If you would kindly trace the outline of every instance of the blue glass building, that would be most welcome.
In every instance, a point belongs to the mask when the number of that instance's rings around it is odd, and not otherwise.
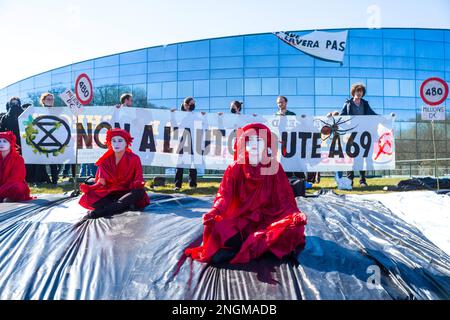
[[[344,64],[328,62],[311,57],[279,40],[275,35],[269,33],[209,39],[141,49],[93,59],[58,68],[33,76],[10,85],[0,90],[0,105],[3,109],[10,96],[19,96],[23,101],[30,100],[38,106],[38,97],[44,90],[58,94],[66,88],[73,87],[76,76],[82,72],[87,73],[93,81],[95,91],[93,105],[112,105],[117,103],[121,92],[133,92],[136,107],[163,108],[179,107],[184,97],[193,96],[196,100],[197,110],[210,112],[227,111],[231,100],[244,100],[244,113],[273,114],[276,110],[276,96],[283,95],[289,98],[288,109],[298,114],[323,115],[329,111],[341,109],[344,102],[348,97],[351,83],[363,82],[367,88],[366,98],[377,113],[384,114],[395,112],[397,116],[396,141],[397,159],[428,159],[433,157],[430,123],[420,121],[420,110],[423,103],[420,98],[419,89],[421,82],[428,77],[438,76],[450,83],[450,30],[428,29],[349,29]],[[450,112],[447,110],[447,121],[435,123],[436,143],[439,158],[450,158]],[[292,31],[301,35],[312,31]],[[450,106],[448,98],[445,103]]]

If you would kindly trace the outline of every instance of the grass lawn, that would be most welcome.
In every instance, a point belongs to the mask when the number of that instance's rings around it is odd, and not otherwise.
[[[322,177],[320,184],[314,184],[312,189],[307,189],[307,193],[310,194],[314,193],[322,189],[332,189],[338,194],[353,194],[376,193],[384,193],[389,191],[383,191],[384,186],[396,186],[399,181],[406,178],[367,178],[368,188],[363,188],[359,187],[358,177],[355,178],[355,184],[354,189],[350,191],[342,190],[337,190],[334,178],[330,177]],[[161,193],[170,194],[180,193],[193,196],[214,195],[216,192],[220,183],[220,179],[212,180],[207,180],[199,178],[198,187],[195,189],[189,189],[187,182],[184,183],[182,191],[174,191],[173,179],[169,178],[168,180],[170,183],[163,187],[156,187],[153,189],[150,188],[150,179],[146,184],[147,190]],[[73,184],[66,179],[63,179],[56,187],[46,184],[39,184],[36,186],[30,186],[31,194],[50,193],[52,194],[70,192],[73,190]]]
[[[338,194],[353,194],[376,193],[384,193],[389,192],[382,189],[386,186],[396,186],[400,180],[404,180],[405,178],[367,178],[368,188],[363,188],[359,187],[359,181],[357,176],[354,180],[355,184],[354,189],[350,191],[342,190],[337,190],[334,178],[330,177],[324,177],[319,184],[315,184],[311,189],[307,189],[307,193],[310,194],[314,193],[322,189],[332,189]],[[181,193],[191,195],[211,195],[215,194],[218,188],[220,181],[199,181],[197,189],[189,189],[186,182],[183,186]],[[157,192],[170,194],[175,193],[180,193],[180,191],[173,191],[174,185],[171,183],[163,187],[155,187],[154,191]]]

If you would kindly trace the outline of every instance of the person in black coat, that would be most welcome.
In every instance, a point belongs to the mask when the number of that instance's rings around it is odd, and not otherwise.
[[[352,85],[350,91],[352,98],[346,100],[340,113],[335,111],[327,114],[327,116],[335,116],[340,115],[344,116],[351,115],[377,115],[370,106],[368,101],[362,98],[365,96],[366,90],[365,86],[361,83],[357,83]],[[360,187],[367,187],[366,176],[366,171],[360,171]],[[347,177],[351,180],[353,186],[354,171],[347,172]]]
[[[190,97],[186,97],[181,105],[181,111],[192,112],[195,108],[195,102],[194,98]],[[174,190],[177,191],[181,189],[183,180],[183,175],[184,169],[182,168],[176,168],[175,181],[174,179],[175,186]],[[197,186],[197,169],[189,169],[189,184],[190,188],[196,188]]]

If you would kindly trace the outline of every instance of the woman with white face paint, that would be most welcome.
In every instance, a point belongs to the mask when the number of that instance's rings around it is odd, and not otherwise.
[[[275,141],[268,127],[260,123],[251,123],[238,130],[234,150],[234,162],[226,169],[212,208],[203,218],[204,231],[203,238],[203,244],[199,247],[189,248],[184,251],[186,255],[203,262],[222,263],[220,262],[245,263],[259,257],[266,252],[270,252],[279,258],[283,257],[303,248],[305,241],[304,228],[306,224],[306,216],[298,209],[293,193],[281,164],[277,162],[276,155],[272,153],[272,148],[276,149],[276,145],[272,146],[271,142]]]
[[[79,202],[83,207],[90,210],[85,218],[92,219],[122,213],[128,210],[138,209],[142,209],[151,203],[145,190],[141,162],[139,157],[131,151],[130,146],[133,139],[128,132],[122,129],[111,129],[107,131],[106,144],[109,150],[95,163],[98,167],[95,179],[95,183],[92,185],[80,184],[80,189],[84,193]]]
[[[16,148],[16,137],[12,131],[0,132],[0,202],[13,202],[33,199],[30,196],[30,190],[25,180],[26,174],[26,170],[24,160],[18,152]]]

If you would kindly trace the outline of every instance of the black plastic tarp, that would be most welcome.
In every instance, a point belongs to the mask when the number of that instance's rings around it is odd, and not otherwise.
[[[182,258],[185,247],[200,244],[202,232],[201,215],[211,207],[212,197],[195,197],[150,194],[152,203],[144,212],[134,211],[111,217],[79,223],[86,211],[77,204],[78,199],[61,196],[45,196],[24,204],[0,204],[0,299],[450,299],[450,257],[427,239],[416,229],[391,213],[386,207],[375,201],[352,199],[327,193],[315,198],[298,198],[298,206],[308,217],[306,248],[296,257],[278,260],[268,254],[246,265],[209,265]]]
[[[397,186],[393,188],[391,186],[391,190],[401,191],[424,190],[433,190],[437,189],[437,181],[438,179],[430,177],[425,177],[421,178],[414,178],[400,181]],[[446,178],[439,178],[439,185],[440,189],[450,190],[450,179]]]

